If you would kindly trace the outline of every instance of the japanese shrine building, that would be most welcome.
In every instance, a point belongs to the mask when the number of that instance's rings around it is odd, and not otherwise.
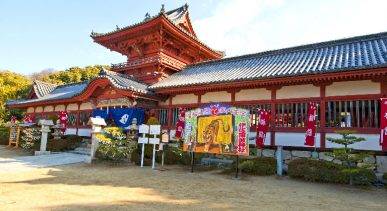
[[[64,85],[56,85],[35,81],[28,99],[7,102],[9,107],[26,109],[27,113],[34,115],[37,120],[65,110],[69,113],[69,127],[65,133],[86,136],[91,134],[87,122],[93,109],[113,106],[140,107],[154,111],[163,127],[173,130],[178,114],[178,108],[193,108],[212,103],[224,103],[251,109],[251,135],[255,137],[256,114],[258,108],[270,109],[273,116],[270,129],[265,144],[269,146],[278,145],[300,147],[304,147],[306,109],[308,102],[316,102],[318,106],[316,148],[331,148],[336,146],[326,140],[326,136],[335,136],[334,130],[346,128],[357,131],[359,136],[365,137],[367,141],[357,144],[355,148],[379,151],[380,97],[387,97],[387,32],[342,39],[293,47],[222,59],[224,54],[207,46],[196,35],[190,20],[188,5],[170,11],[164,11],[163,7],[156,16],[146,15],[142,22],[106,33],[98,33],[92,32],[91,37],[97,43],[113,51],[118,52],[127,57],[127,62],[112,65],[110,71],[102,69],[100,75],[93,80],[81,83]]]

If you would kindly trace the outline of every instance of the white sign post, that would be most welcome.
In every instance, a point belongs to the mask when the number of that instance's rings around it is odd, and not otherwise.
[[[152,169],[155,169],[155,165],[156,149],[156,144],[159,144],[160,142],[160,138],[157,138],[157,135],[160,135],[161,131],[161,125],[150,125],[150,130],[149,134],[153,135],[153,138],[149,138],[149,144],[153,144],[153,150],[152,165]]]
[[[141,135],[142,136],[138,138],[138,143],[141,143],[142,144],[141,159],[141,167],[143,167],[144,157],[144,152],[145,144],[149,143],[148,142],[148,137],[147,139],[146,134],[149,134],[149,126],[144,124],[143,124],[139,126],[139,132]]]
[[[91,130],[92,141],[90,157],[87,159],[86,160],[87,163],[91,163],[95,156],[95,154],[98,148],[99,142],[96,136],[96,135],[100,133],[102,129],[102,126],[106,126],[106,123],[104,119],[99,117],[97,117],[95,118],[91,117],[88,122],[89,125],[92,125],[92,132]]]
[[[35,155],[43,155],[50,154],[50,151],[46,151],[47,144],[48,134],[50,131],[50,126],[53,126],[54,124],[52,120],[43,120],[43,119],[39,121],[39,125],[41,125],[41,133],[42,131],[41,140],[40,151],[35,151]]]

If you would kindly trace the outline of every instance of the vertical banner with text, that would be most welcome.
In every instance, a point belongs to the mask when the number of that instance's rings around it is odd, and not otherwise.
[[[308,146],[313,146],[315,145],[316,127],[316,114],[317,108],[316,103],[309,103],[308,106],[307,115],[306,124],[305,124],[307,128],[305,138],[305,142],[304,144]]]
[[[265,110],[258,110],[259,119],[257,127],[256,143],[256,147],[261,148],[265,147],[264,146],[264,143],[269,126],[270,112],[269,112]]]
[[[185,114],[186,110],[182,108],[179,108],[178,121],[177,119],[176,125],[176,129],[175,138],[179,139],[183,137],[183,134],[185,126]]]

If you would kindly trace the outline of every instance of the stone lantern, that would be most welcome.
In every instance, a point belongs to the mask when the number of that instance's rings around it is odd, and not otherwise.
[[[43,155],[50,154],[50,152],[48,151],[46,151],[47,144],[48,134],[50,131],[50,126],[53,126],[54,124],[52,120],[47,120],[41,119],[43,120],[39,120],[39,125],[41,125],[41,130],[42,134],[41,139],[40,151],[35,151],[35,155]]]
[[[91,133],[92,142],[91,147],[91,153],[89,158],[85,160],[87,161],[85,162],[91,163],[94,158],[95,158],[95,154],[98,148],[98,140],[96,136],[98,134],[102,131],[102,126],[106,126],[106,123],[104,119],[103,118],[95,117],[97,118],[92,117],[91,116],[87,124],[92,126]]]

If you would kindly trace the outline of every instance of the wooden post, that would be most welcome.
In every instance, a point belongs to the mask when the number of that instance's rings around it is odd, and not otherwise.
[[[320,106],[320,147],[321,149],[325,149],[326,145],[326,115],[325,117],[326,111],[326,102],[325,98],[326,92],[326,85],[324,84],[320,86],[320,99],[321,97]]]
[[[275,126],[276,114],[276,110],[275,106],[276,106],[275,102],[276,98],[276,91],[281,87],[273,87],[269,89],[267,89],[271,91],[271,125],[271,131],[270,142],[270,146],[275,146],[275,132],[276,124]]]

